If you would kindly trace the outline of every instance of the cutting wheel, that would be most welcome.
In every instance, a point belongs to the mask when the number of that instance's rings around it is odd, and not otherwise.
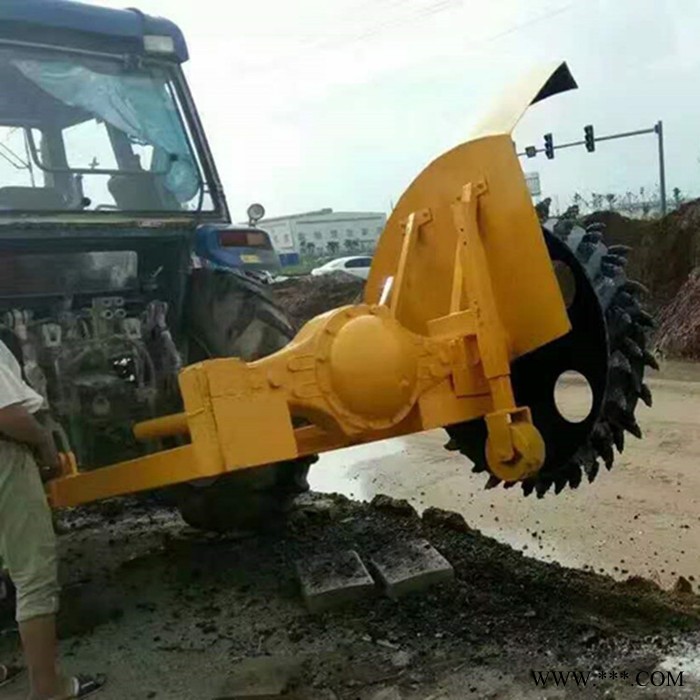
[[[537,476],[521,482],[524,494],[535,492],[541,497],[553,486],[557,494],[567,486],[577,488],[585,475],[590,482],[596,478],[601,461],[609,469],[613,467],[615,447],[619,453],[624,449],[625,432],[642,437],[634,415],[639,399],[651,406],[651,393],[643,380],[646,366],[658,368],[654,357],[647,349],[647,335],[654,322],[639,304],[644,287],[627,279],[625,270],[629,248],[622,246],[607,247],[603,241],[602,225],[596,224],[585,228],[568,220],[550,220],[543,227],[546,242],[567,307],[572,329],[567,335],[515,361],[512,367],[512,381],[517,404],[531,407],[534,423],[544,438],[547,458]],[[486,429],[483,419],[449,427],[448,449],[458,450],[474,462],[474,472],[489,472],[484,452]],[[576,372],[576,381],[589,387],[590,403],[583,415],[573,419],[557,404],[556,389],[558,382]],[[490,474],[486,486],[491,489],[502,482]]]

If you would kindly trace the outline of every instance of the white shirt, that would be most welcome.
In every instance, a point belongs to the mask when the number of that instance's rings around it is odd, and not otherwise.
[[[29,413],[36,413],[43,405],[43,398],[23,381],[19,364],[14,356],[4,343],[0,340],[0,409],[16,404],[21,404]]]

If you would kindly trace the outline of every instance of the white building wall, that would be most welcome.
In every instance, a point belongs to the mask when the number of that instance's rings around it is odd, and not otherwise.
[[[386,215],[378,212],[336,212],[326,209],[319,212],[262,220],[259,225],[270,234],[274,245],[279,253],[295,252],[301,254],[308,251],[312,244],[314,252],[321,255],[348,254],[354,251],[373,251],[386,223]]]
[[[274,221],[269,223],[261,222],[260,227],[269,233],[273,244],[278,253],[290,253],[296,251],[293,234],[292,223],[289,219],[286,220]]]
[[[347,253],[353,250],[373,250],[387,219],[382,215],[340,215],[296,220],[294,224],[294,233],[295,245],[298,251],[302,251],[303,244],[312,244],[317,252],[332,253]],[[354,242],[355,248],[350,247],[347,242]]]

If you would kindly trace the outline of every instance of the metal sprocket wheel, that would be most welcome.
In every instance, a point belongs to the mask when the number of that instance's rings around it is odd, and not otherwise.
[[[544,236],[562,287],[572,327],[569,334],[515,361],[512,367],[512,381],[517,404],[531,407],[534,423],[544,438],[547,452],[544,465],[535,477],[520,482],[525,496],[535,491],[540,498],[553,486],[556,494],[568,486],[577,488],[585,475],[591,482],[597,477],[601,460],[608,470],[614,465],[614,448],[623,452],[625,432],[642,437],[634,415],[639,399],[651,406],[651,394],[643,379],[646,366],[658,368],[656,361],[647,348],[647,335],[654,322],[639,304],[643,286],[627,279],[625,269],[629,248],[622,246],[607,247],[603,241],[603,228],[599,223],[585,228],[569,220],[551,220],[544,225]],[[567,371],[577,371],[588,383],[592,394],[591,411],[581,422],[570,422],[559,411],[554,396],[556,381]],[[486,428],[483,419],[448,427],[448,449],[458,450],[474,462],[474,472],[488,472],[484,451]],[[490,474],[486,488],[496,487],[502,481]]]

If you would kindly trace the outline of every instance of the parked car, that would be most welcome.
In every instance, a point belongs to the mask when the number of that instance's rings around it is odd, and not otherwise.
[[[333,272],[342,271],[366,280],[369,274],[372,258],[368,256],[352,256],[335,259],[311,271],[311,276],[319,276]]]

